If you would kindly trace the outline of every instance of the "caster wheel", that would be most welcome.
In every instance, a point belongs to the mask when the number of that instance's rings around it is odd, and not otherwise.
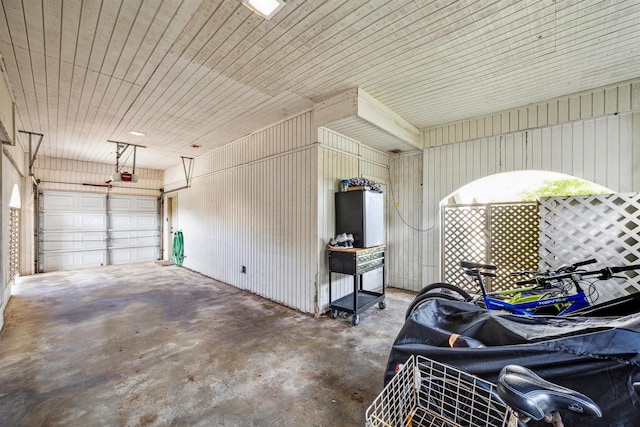
[[[334,309],[332,309],[330,313],[331,318],[333,319],[337,319],[338,315],[338,311]]]
[[[360,320],[359,315],[353,315],[351,322],[353,326],[357,326],[359,324]]]
[[[383,300],[378,303],[379,308],[383,310],[386,308],[386,302]]]

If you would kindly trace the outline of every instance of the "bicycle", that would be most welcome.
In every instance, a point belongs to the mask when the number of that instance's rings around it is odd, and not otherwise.
[[[366,411],[366,427],[412,426],[483,427],[491,426],[500,427],[524,426],[531,419],[552,421],[555,427],[563,427],[560,411],[568,410],[584,415],[602,417],[602,410],[592,399],[571,389],[546,381],[527,368],[517,365],[506,365],[499,374],[497,386],[492,383],[453,367],[419,355],[415,358],[413,354],[403,365]]]
[[[459,300],[467,302],[472,302],[479,305],[482,304],[482,295],[472,295],[465,290],[458,286],[444,282],[437,282],[424,287],[416,296],[406,312],[405,321],[416,307],[422,305],[426,300],[434,298],[440,298],[450,300]],[[543,286],[537,285],[525,287],[520,286],[516,288],[492,292],[487,292],[487,296],[504,299],[509,298],[508,301],[512,303],[530,301],[545,297],[556,296],[559,292],[566,293],[568,288],[559,283],[553,286],[547,285]],[[550,277],[569,272],[576,271],[579,267],[590,264],[595,263],[596,259],[590,259],[553,270],[541,271],[523,271],[510,273],[512,276],[527,275],[533,275]],[[490,275],[486,271],[484,275]],[[427,297],[422,296],[429,293]],[[491,277],[496,277],[492,273]]]
[[[405,316],[405,321],[415,309],[426,301],[434,298],[438,298],[450,300],[458,300],[466,302],[471,302],[478,305],[482,304],[481,295],[472,295],[465,290],[458,286],[444,282],[438,282],[426,286],[416,295],[407,310]],[[488,296],[506,299],[511,303],[529,301],[556,295],[560,292],[566,292],[566,288],[557,286],[549,287],[551,286],[542,287],[537,285],[535,286],[521,287],[505,290],[496,291],[487,293]]]
[[[512,273],[516,275],[535,274],[536,277],[516,282],[518,286],[529,285],[535,285],[527,288],[518,288],[522,291],[533,292],[533,295],[528,295],[508,301],[495,297],[517,291],[513,290],[491,293],[487,292],[484,277],[495,277],[496,265],[463,261],[459,264],[465,269],[465,273],[471,277],[474,284],[480,288],[481,293],[475,296],[458,286],[447,283],[435,283],[422,289],[409,306],[405,315],[406,320],[418,308],[430,300],[436,298],[463,301],[482,306],[489,310],[502,310],[521,315],[535,315],[537,311],[552,308],[556,309],[555,315],[562,316],[591,306],[588,296],[580,283],[587,278],[593,277],[597,280],[608,280],[615,277],[616,273],[632,270],[640,269],[640,265],[634,265],[615,267],[608,267],[598,270],[588,271],[579,268],[594,263],[596,260],[587,260],[554,270],[542,271],[528,271]],[[569,293],[569,285],[576,288],[574,293]]]
[[[471,302],[477,305],[483,304],[482,299],[483,295],[472,295],[464,289],[456,285],[444,282],[438,282],[426,286],[418,293],[408,308],[405,315],[405,321],[409,317],[412,312],[427,301],[436,298],[451,300],[458,300],[466,302]],[[508,301],[512,303],[536,300],[544,297],[555,296],[560,292],[566,293],[566,287],[554,286],[541,286],[536,284],[535,286],[522,287],[486,293],[489,297],[497,297],[502,299],[509,298]],[[543,276],[552,276],[563,273],[574,271],[580,266],[596,262],[595,260],[589,260],[567,266],[563,266],[556,270],[552,270],[541,272],[524,271],[512,273],[512,275],[537,274]],[[488,272],[483,273],[495,277],[495,275]]]

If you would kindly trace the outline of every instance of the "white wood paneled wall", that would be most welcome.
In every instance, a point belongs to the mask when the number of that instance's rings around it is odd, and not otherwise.
[[[84,192],[107,193],[105,184],[115,172],[115,165],[100,163],[54,158],[39,156],[33,166],[34,175],[41,181],[38,189],[45,190],[80,191]],[[114,182],[110,194],[147,195],[158,196],[163,185],[163,171],[143,168],[136,168],[136,174],[140,180],[136,183]]]
[[[426,284],[440,279],[439,210],[441,200],[463,185],[491,174],[520,170],[545,170],[565,173],[592,181],[618,192],[640,192],[640,111],[630,111],[583,120],[577,120],[556,125],[480,138],[428,148],[424,153],[424,228],[435,225],[433,231],[426,233],[424,242],[423,275]],[[563,117],[571,117],[565,112]]]
[[[320,310],[324,312],[328,307],[329,302],[328,289],[328,259],[327,244],[336,232],[335,227],[335,210],[334,193],[339,190],[338,183],[341,178],[362,177],[372,180],[381,184],[385,195],[385,202],[388,206],[389,200],[387,194],[389,178],[389,159],[388,155],[329,129],[321,126],[318,130],[318,140],[320,144],[318,155],[318,230],[319,236],[316,251],[318,258],[320,285],[318,298]],[[353,291],[353,276],[332,275],[332,297],[336,299]],[[366,289],[368,283],[374,285],[382,282],[381,269],[365,274],[364,281]],[[387,246],[392,244],[387,236]],[[385,215],[387,224],[389,223],[388,215]]]
[[[424,129],[422,133],[422,141],[425,148],[452,143],[505,134],[529,129],[540,128],[580,120],[633,111],[640,111],[640,80],[635,80],[570,95],[482,117],[479,117]]]
[[[308,313],[315,313],[317,269],[316,255],[317,217],[317,146],[314,142],[311,129],[311,113],[307,112],[245,137],[196,159],[191,187],[178,192],[178,228],[183,231],[185,256],[184,266],[224,282]],[[183,169],[181,165],[166,171],[167,189],[185,186]],[[246,273],[242,273],[242,266],[246,266]]]
[[[389,201],[389,211],[388,234],[389,243],[388,260],[388,272],[387,279],[390,286],[416,291],[422,289],[422,237],[425,231],[423,229],[422,200],[423,194],[421,185],[415,185],[422,182],[423,170],[423,155],[420,153],[395,156],[390,157],[391,184],[388,189]]]

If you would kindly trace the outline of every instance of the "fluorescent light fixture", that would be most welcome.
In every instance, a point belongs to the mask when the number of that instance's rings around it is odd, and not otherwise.
[[[254,12],[268,20],[276,14],[286,3],[282,0],[242,0],[243,4]]]
[[[129,134],[135,136],[145,136],[145,134],[140,132],[134,131],[130,131]]]

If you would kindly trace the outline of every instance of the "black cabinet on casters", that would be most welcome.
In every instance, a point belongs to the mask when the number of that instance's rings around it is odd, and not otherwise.
[[[339,312],[352,313],[352,322],[354,326],[359,324],[359,314],[377,303],[380,309],[386,309],[384,280],[385,264],[385,245],[368,248],[329,248],[329,295],[330,313],[332,318],[337,318]],[[332,299],[332,273],[339,273],[353,276],[353,292],[334,301]],[[383,280],[381,292],[375,292],[363,289],[362,278],[363,273],[383,268],[382,274]]]

